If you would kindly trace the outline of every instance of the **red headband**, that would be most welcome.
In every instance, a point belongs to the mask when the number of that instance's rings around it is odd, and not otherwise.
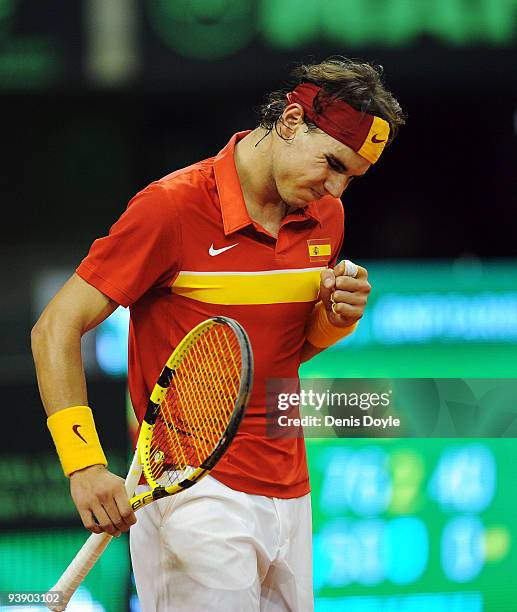
[[[314,101],[321,88],[311,83],[303,83],[287,94],[288,103],[298,103],[303,108],[306,119],[335,139],[349,147],[372,163],[376,162],[383,150],[389,136],[390,126],[385,120],[373,115],[356,110],[346,102],[342,100],[329,98],[321,100],[322,108],[320,113],[314,109]]]

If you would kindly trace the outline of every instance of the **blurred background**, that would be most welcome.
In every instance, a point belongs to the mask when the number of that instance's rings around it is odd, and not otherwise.
[[[255,110],[267,92],[286,86],[288,72],[296,63],[337,54],[363,58],[384,66],[387,82],[408,115],[408,124],[365,181],[355,181],[344,197],[347,225],[343,255],[368,267],[373,288],[369,310],[355,335],[304,366],[303,376],[341,377],[515,377],[517,360],[517,153],[517,0],[73,0],[0,0],[0,124],[2,137],[0,187],[3,215],[1,248],[3,297],[0,312],[0,375],[4,412],[19,425],[5,437],[0,457],[0,526],[0,590],[43,590],[52,585],[85,538],[45,426],[30,354],[29,330],[52,295],[70,275],[96,237],[104,235],[135,192],[174,169],[217,153],[234,132],[256,126]],[[512,439],[450,440],[308,440],[313,491],[316,610],[321,611],[509,611],[517,609],[517,586],[512,575],[517,562],[515,443]],[[83,341],[91,401],[113,471],[125,475],[128,455],[125,368],[128,312],[121,309]],[[69,609],[77,610],[139,610],[130,577],[127,541],[123,537],[113,542]]]

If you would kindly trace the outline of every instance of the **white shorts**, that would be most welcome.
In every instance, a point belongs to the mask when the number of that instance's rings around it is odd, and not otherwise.
[[[208,475],[193,487],[177,495],[154,502],[137,513],[137,523],[130,530],[131,555],[139,600],[143,612],[288,612],[311,612],[314,608],[312,586],[312,536],[310,495],[291,499],[281,499],[247,494],[230,488]],[[146,490],[147,486],[138,486],[137,493]]]

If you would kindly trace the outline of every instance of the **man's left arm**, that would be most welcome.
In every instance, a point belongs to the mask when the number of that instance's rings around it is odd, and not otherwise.
[[[307,339],[301,351],[301,362],[307,361],[342,338],[352,333],[364,313],[371,287],[368,281],[368,271],[364,268],[357,265],[357,274],[353,276],[346,274],[347,270],[345,261],[341,261],[333,268],[326,269],[321,272],[320,289],[320,299],[309,319],[306,331]]]

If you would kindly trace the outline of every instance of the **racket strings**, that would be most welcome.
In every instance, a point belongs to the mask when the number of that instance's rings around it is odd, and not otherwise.
[[[227,410],[222,412],[217,409],[218,406],[224,406],[226,401],[228,408],[232,409],[234,400],[238,394],[240,380],[240,376],[225,376],[226,370],[220,369],[216,369],[211,372],[210,388],[207,384],[204,388],[203,400],[200,405],[203,415],[214,431],[223,431],[227,423]],[[207,347],[203,346],[204,351],[206,354],[206,348],[212,354],[218,354],[223,355],[224,363],[229,367],[231,372],[239,371],[239,368],[235,362],[234,354],[235,348],[230,345],[227,335],[214,335],[207,337]],[[199,355],[201,363],[208,358],[205,354]],[[220,419],[223,414],[224,418]]]
[[[199,445],[198,449],[200,453],[198,460],[201,455],[207,456],[210,452],[209,448],[212,442],[206,431],[208,427],[210,432],[217,432],[217,425],[216,418],[218,405],[223,405],[224,396],[218,395],[218,399],[213,396],[218,392],[219,386],[217,379],[217,370],[211,370],[206,364],[210,364],[210,357],[211,353],[207,354],[205,344],[200,344],[195,346],[190,356],[193,362],[193,371],[199,373],[204,379],[203,384],[199,384],[200,378],[189,376],[178,380],[177,387],[179,392],[185,392],[181,394],[184,403],[190,396],[199,398],[196,404],[191,407],[192,423],[191,429],[195,431],[198,437]]]
[[[240,351],[234,336],[220,333],[207,336],[207,343],[199,346],[199,350],[193,353],[193,357],[196,361],[196,365],[200,367],[209,362],[210,356],[219,355],[225,367],[215,367],[207,371],[207,381],[201,388],[199,408],[198,412],[200,428],[208,426],[211,432],[220,437],[224,431],[233,410],[234,403],[238,394],[240,379],[240,367],[238,367],[234,357],[236,350]],[[230,344],[230,337],[234,342],[234,346]],[[217,339],[217,346],[213,343]],[[231,381],[231,387],[227,384]]]
[[[186,352],[180,364],[176,366],[171,383],[160,406],[160,413],[155,425],[150,446],[149,466],[154,481],[169,486],[185,477],[185,472],[202,464],[213,452],[224,433],[232,416],[240,386],[241,357],[239,341],[227,326],[215,325],[205,331]]]

